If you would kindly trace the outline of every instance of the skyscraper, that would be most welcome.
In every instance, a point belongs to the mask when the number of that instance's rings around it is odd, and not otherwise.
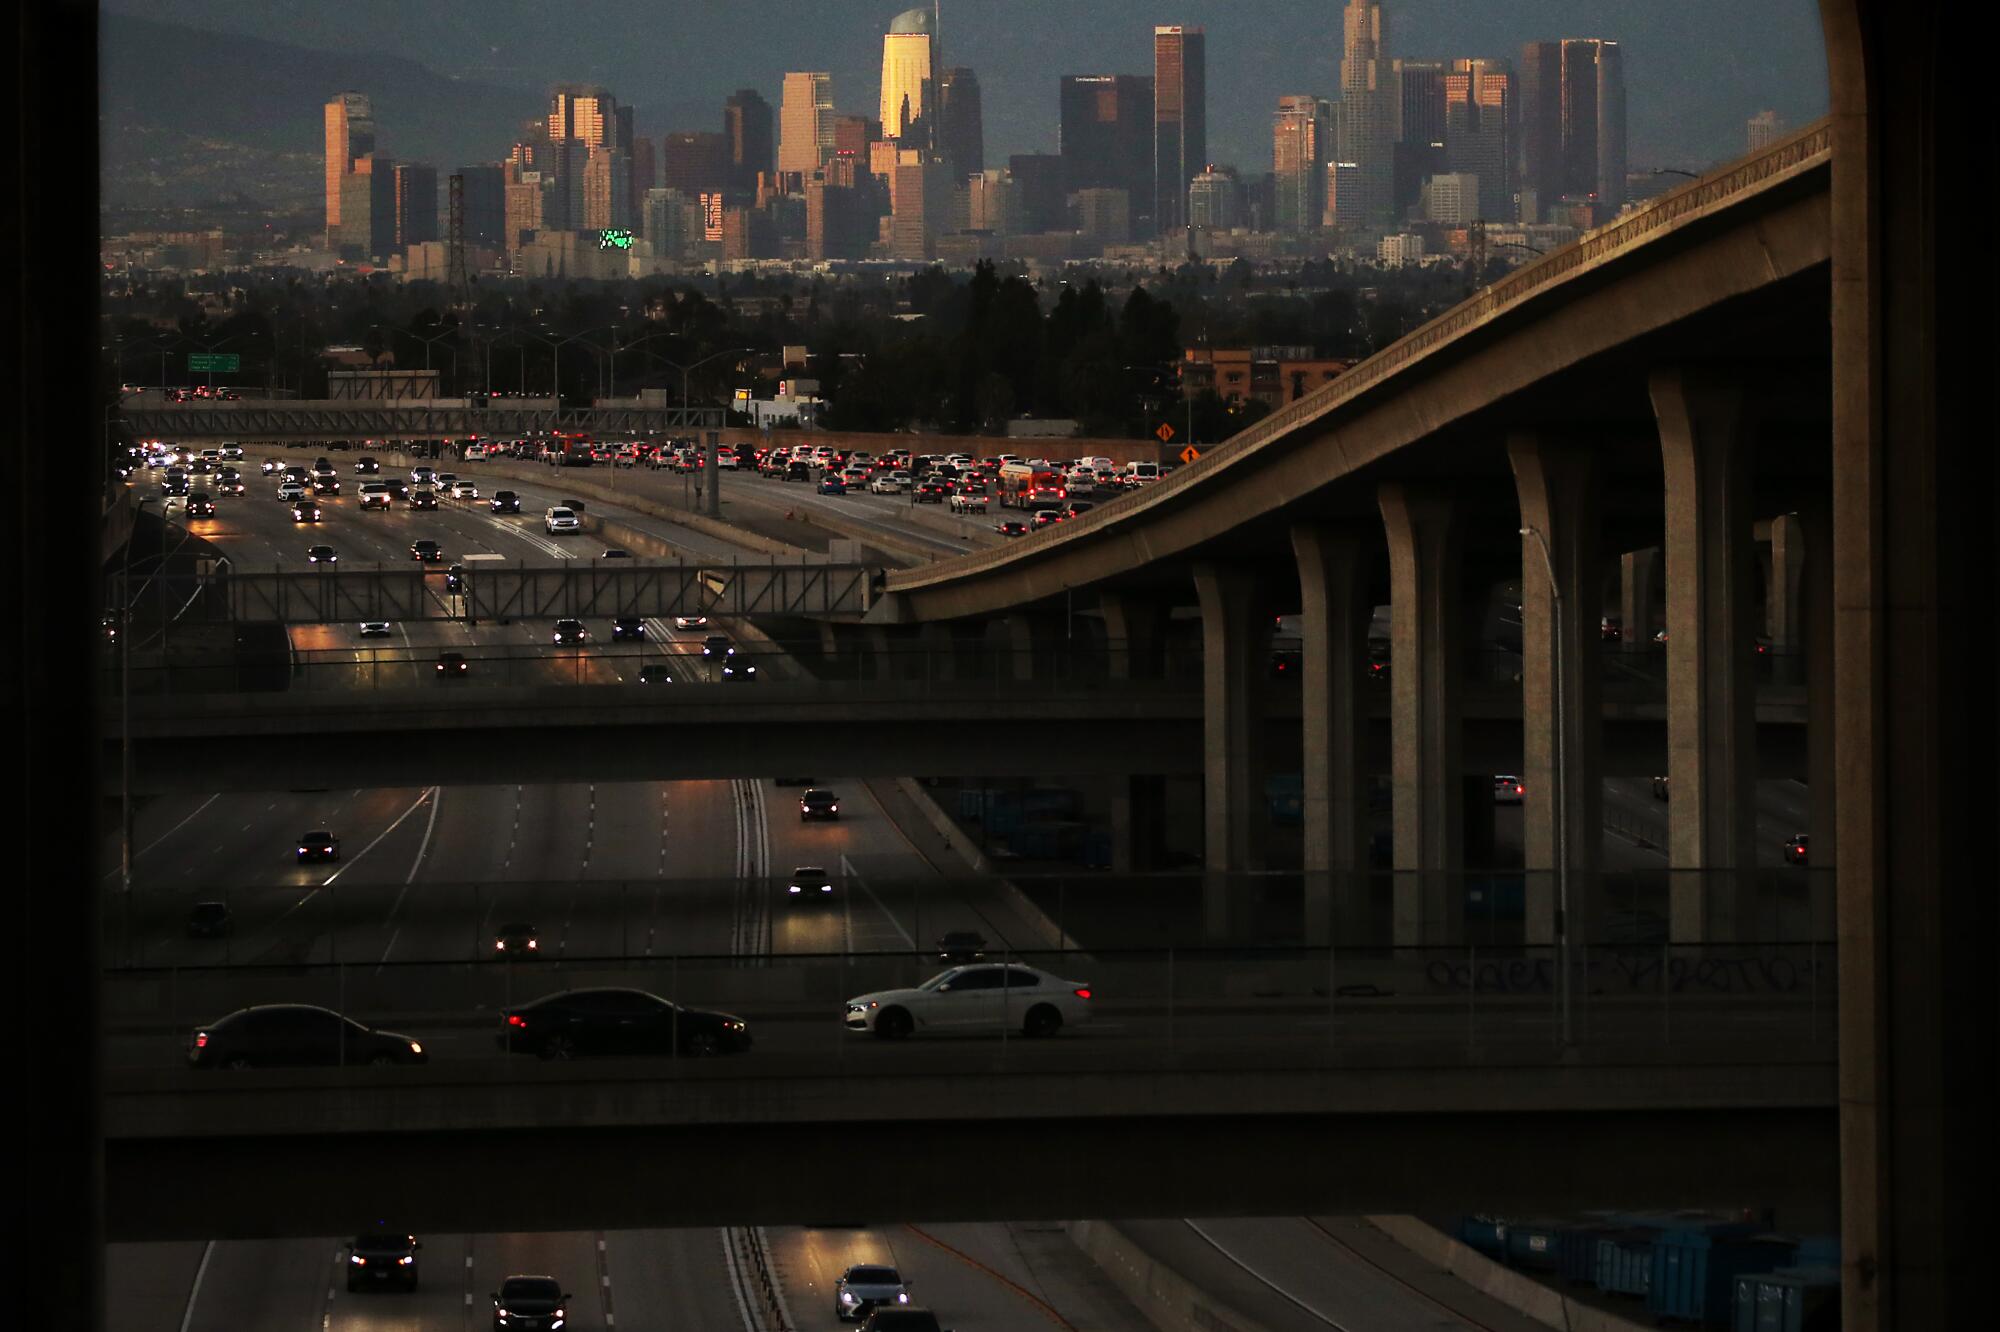
[[[602,86],[563,84],[552,90],[547,129],[549,139],[578,139],[587,145],[615,143],[617,138],[619,109],[616,100]]]
[[[353,173],[355,159],[372,155],[376,146],[371,103],[365,94],[349,92],[336,95],[324,105],[325,151],[325,216],[329,246],[337,245],[342,219],[342,177]]]
[[[1125,189],[1130,197],[1135,225],[1150,214],[1153,191],[1153,152],[1154,84],[1151,76],[1094,74],[1061,76],[1060,83],[1059,152],[1066,168],[1068,190],[1102,187]]]
[[[1539,208],[1546,209],[1564,199],[1589,204],[1596,222],[1613,216],[1625,200],[1626,136],[1622,50],[1616,42],[1593,39],[1567,39],[1556,42],[1532,42],[1523,47],[1520,77],[1521,186],[1535,193]]]
[[[581,229],[591,231],[614,229],[629,229],[632,225],[629,155],[611,143],[590,146],[584,173],[583,207]]]
[[[1761,110],[1747,120],[1747,151],[1756,152],[1782,137],[1786,131],[1785,121],[1773,110]]]
[[[809,175],[819,167],[832,147],[832,124],[835,115],[829,74],[825,72],[789,72],[785,76],[781,106],[777,169],[781,173]]]
[[[740,89],[725,100],[723,134],[728,143],[731,188],[748,195],[755,191],[758,175],[775,170],[775,147],[773,113],[769,103],[754,89]]]
[[[395,245],[396,212],[392,162],[384,155],[371,153],[354,159],[351,170],[341,178],[341,220],[334,246],[363,259],[384,258]],[[433,218],[435,190],[433,177]]]
[[[437,174],[434,167],[417,164],[396,164],[391,171],[393,206],[393,247],[400,251],[411,245],[439,239]]]
[[[917,136],[925,141],[904,143],[906,147],[931,147],[934,139],[935,122],[936,32],[931,9],[913,8],[895,16],[884,39],[879,112],[885,135],[902,143],[912,124],[918,121]]]
[[[1445,144],[1446,120],[1444,83],[1447,68],[1443,61],[1391,60],[1397,99],[1398,117],[1392,150],[1392,218],[1399,223],[1419,204],[1422,180],[1447,169]]]
[[[1387,23],[1380,4],[1370,0],[1350,0],[1344,12],[1344,41],[1341,77],[1342,97],[1338,159],[1355,165],[1350,199],[1343,202],[1341,213],[1354,219],[1353,225],[1368,227],[1385,225],[1392,217],[1394,198],[1394,157],[1395,127],[1399,118],[1398,93],[1387,53]]]
[[[681,131],[668,134],[663,138],[661,164],[658,179],[658,186],[691,195],[727,188],[734,190],[730,145],[726,136],[714,132]]]
[[[955,67],[945,71],[938,85],[938,147],[954,180],[962,182],[966,177],[983,172],[983,120],[980,89],[974,70],[964,67]]]
[[[1450,172],[1477,175],[1477,216],[1490,220],[1516,221],[1513,203],[1517,187],[1515,175],[1514,77],[1509,63],[1500,59],[1456,59],[1444,79],[1447,167]]]
[[[492,249],[503,246],[505,234],[505,194],[507,178],[506,166],[500,162],[460,166],[457,173],[463,179],[464,239],[468,246]]]
[[[1281,95],[1273,121],[1273,146],[1274,230],[1295,233],[1319,227],[1324,207],[1325,162],[1331,157],[1333,117],[1331,102],[1311,95]]]
[[[1194,176],[1206,166],[1205,29],[1175,25],[1154,27],[1154,164],[1153,227],[1162,236],[1186,226],[1188,188]]]

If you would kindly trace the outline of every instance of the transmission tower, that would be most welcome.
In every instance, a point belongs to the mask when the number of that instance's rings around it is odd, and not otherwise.
[[[449,302],[453,308],[464,309],[470,305],[469,281],[467,269],[464,228],[463,175],[455,172],[449,177],[447,254],[448,264],[447,281]]]
[[[1483,218],[1474,221],[1469,229],[1468,242],[1468,255],[1470,270],[1469,288],[1475,292],[1482,287],[1487,263],[1487,245],[1486,224]]]

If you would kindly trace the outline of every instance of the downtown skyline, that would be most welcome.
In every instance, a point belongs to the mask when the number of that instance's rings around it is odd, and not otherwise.
[[[615,22],[564,28],[533,7],[500,0],[476,24],[452,12],[430,13],[404,24],[393,47],[369,21],[381,0],[355,0],[337,7],[305,0],[282,0],[253,12],[211,0],[108,0],[107,9],[330,51],[392,53],[462,82],[540,92],[556,82],[585,81],[613,86],[635,108],[641,134],[713,128],[714,107],[737,88],[755,88],[776,105],[785,71],[802,68],[827,70],[840,114],[873,114],[878,107],[882,34],[903,4],[843,4],[831,18],[779,0],[685,5],[672,26],[611,37]],[[1209,159],[1252,170],[1268,164],[1270,112],[1281,94],[1339,95],[1342,4],[1257,0],[1237,5],[1100,0],[1077,9],[1094,20],[1096,36],[1023,22],[1028,0],[989,0],[980,6],[943,7],[941,62],[976,69],[983,97],[987,157],[1055,150],[1059,76],[1072,73],[1149,73],[1154,24],[1207,26]],[[1436,0],[1390,0],[1391,57],[1413,59],[1516,55],[1524,42],[1594,36],[1620,41],[1626,49],[1632,163],[1678,165],[1720,160],[1739,152],[1744,118],[1769,106],[1796,124],[1825,105],[1824,68],[1812,7],[1804,0],[1730,18],[1745,40],[1720,53],[1703,38],[1728,5],[1698,0],[1669,16],[1600,3],[1523,2],[1502,13],[1459,14]],[[746,30],[771,34],[753,47],[734,39],[722,53],[703,49],[726,7]],[[407,142],[398,151],[422,158],[427,146]],[[486,40],[506,32],[511,46]]]

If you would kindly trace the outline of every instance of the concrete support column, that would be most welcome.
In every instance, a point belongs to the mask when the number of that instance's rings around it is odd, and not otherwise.
[[[1596,453],[1523,432],[1507,440],[1525,532],[1521,539],[1523,779],[1527,794],[1522,806],[1526,879],[1524,939],[1534,944],[1577,933],[1580,922],[1588,919],[1602,844],[1601,582],[1598,548],[1600,484]],[[1559,920],[1563,866],[1568,869],[1568,921]]]
[[[1052,678],[1056,668],[1055,655],[1061,647],[1058,624],[1041,615],[1025,612],[1005,617],[1003,639],[1008,660],[1001,667],[1001,676],[1020,682]]]
[[[926,681],[944,682],[956,679],[956,638],[950,622],[935,621],[922,624],[917,641],[925,659],[921,670]]]
[[[1801,655],[1803,645],[1802,588],[1806,551],[1803,529],[1797,514],[1782,514],[1769,521],[1769,559],[1767,569],[1765,633],[1770,643],[1773,683],[1796,686],[1803,678]]]
[[[1755,885],[1756,772],[1753,531],[1748,480],[1751,441],[1742,387],[1725,378],[1681,366],[1654,371],[1649,384],[1663,451],[1665,490],[1668,692],[1669,860],[1670,873],[1669,934],[1674,942],[1726,941],[1737,937],[1742,892]]]
[[[1157,776],[1135,774],[1122,779],[1114,779],[1111,806],[1112,872],[1122,875],[1156,869],[1165,828],[1165,778]]]
[[[1258,666],[1265,619],[1254,578],[1245,570],[1203,562],[1195,567],[1194,578],[1202,619],[1204,692],[1204,865],[1209,877],[1204,896],[1205,929],[1212,939],[1231,934],[1234,898],[1225,876],[1262,868],[1261,835],[1264,768]]]
[[[1300,629],[1302,666],[1304,923],[1307,943],[1358,943],[1365,912],[1369,781],[1365,760],[1367,735],[1362,692],[1366,672],[1366,637],[1373,610],[1367,591],[1367,568],[1379,541],[1375,534],[1322,525],[1299,525],[1290,533],[1301,585]]]
[[[1391,613],[1391,726],[1395,888],[1391,938],[1396,945],[1455,943],[1462,937],[1463,907],[1457,889],[1463,866],[1460,565],[1459,544],[1452,504],[1443,493],[1386,483],[1377,491],[1389,552]]]
[[[1620,560],[1621,586],[1621,651],[1642,652],[1651,650],[1657,598],[1656,580],[1661,551],[1657,546],[1623,553]]]
[[[1163,653],[1170,607],[1158,600],[1127,594],[1106,593],[1099,597],[1099,607],[1105,627],[1111,679],[1121,680],[1158,678],[1163,672]]]
[[[859,641],[853,646],[865,655],[864,678],[881,680],[894,678],[897,665],[897,655],[894,651],[895,643],[888,629],[882,626],[865,625],[860,627]]]
[[[1833,875],[1840,855],[1836,810],[1838,791],[1835,762],[1833,540],[1831,510],[1827,500],[1818,498],[1802,506],[1795,517],[1803,550],[1800,595],[1801,642],[1807,710],[1807,761],[1809,868],[1812,872],[1811,937],[1817,941],[1832,940],[1837,932]]]

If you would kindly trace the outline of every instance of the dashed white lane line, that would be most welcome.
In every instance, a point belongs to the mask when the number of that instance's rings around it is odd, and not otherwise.
[[[390,919],[397,922],[384,949],[378,971],[386,964],[400,934],[400,913],[410,885],[421,867],[434,832],[437,816],[442,803],[442,787],[435,786],[429,789],[432,796],[430,813],[423,836],[404,881],[391,910]]]
[[[215,793],[173,827],[145,847],[133,853],[132,859],[136,862],[139,857],[156,848],[204,811],[219,798],[219,793]],[[121,867],[115,867],[102,877],[106,879],[116,877],[121,871]],[[268,809],[275,809],[274,802]]]
[[[187,1303],[180,1325],[180,1332],[188,1332],[194,1316],[196,1305],[215,1245],[214,1241],[210,1240],[206,1244],[189,1292]]]

